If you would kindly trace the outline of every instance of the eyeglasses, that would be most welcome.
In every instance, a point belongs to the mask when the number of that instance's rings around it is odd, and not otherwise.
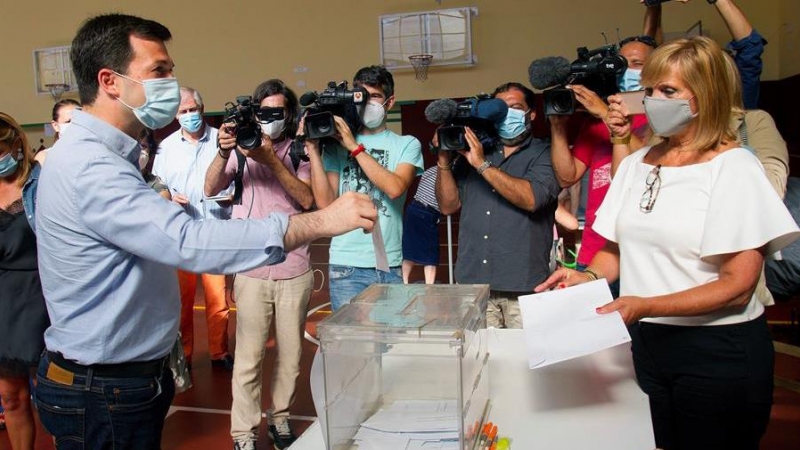
[[[644,35],[634,36],[626,38],[619,42],[619,48],[621,48],[628,43],[633,42],[639,42],[652,47],[652,48],[656,48],[657,44],[654,38],[650,36]]]
[[[641,198],[639,207],[642,213],[650,213],[653,208],[659,192],[661,183],[660,172],[661,165],[659,164],[650,171],[646,179],[646,188]]]

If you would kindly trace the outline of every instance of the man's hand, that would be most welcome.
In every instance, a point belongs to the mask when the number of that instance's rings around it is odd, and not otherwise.
[[[190,203],[189,198],[185,195],[177,192],[173,192],[172,195],[172,201],[184,207]]]
[[[261,146],[250,150],[238,147],[239,152],[247,158],[249,158],[263,165],[272,165],[270,164],[279,162],[271,139],[269,136],[262,134]]]
[[[236,137],[234,133],[234,124],[230,123],[224,123],[220,128],[218,134],[218,147],[223,151],[232,151],[236,146]]]
[[[573,91],[577,100],[586,108],[586,110],[596,118],[603,119],[607,112],[608,106],[596,93],[581,85],[568,85],[567,88]]]
[[[335,200],[327,207],[319,211],[324,217],[323,222],[325,225],[325,234],[332,236],[340,235],[356,229],[361,228],[366,233],[371,232],[377,219],[377,210],[373,202],[367,195],[353,192],[346,192]]]
[[[465,157],[470,165],[474,168],[481,166],[485,161],[483,145],[473,131],[469,127],[465,127],[465,136],[469,147],[469,151],[463,150],[459,150],[458,153]]]
[[[353,135],[352,132],[347,124],[344,119],[338,116],[334,116],[333,115],[337,130],[336,138],[349,153],[356,149],[359,145]]]

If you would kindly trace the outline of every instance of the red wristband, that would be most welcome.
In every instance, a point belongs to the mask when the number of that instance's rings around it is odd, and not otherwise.
[[[350,157],[354,158],[359,154],[364,151],[365,151],[365,148],[363,144],[359,144],[357,148],[350,152]]]

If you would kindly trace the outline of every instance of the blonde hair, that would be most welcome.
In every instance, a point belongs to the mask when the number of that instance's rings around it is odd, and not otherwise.
[[[18,123],[10,116],[4,113],[0,112],[0,142],[3,142],[12,147],[12,157],[17,149],[13,148],[14,142],[19,138],[22,148],[23,158],[19,161],[17,171],[18,177],[16,181],[19,186],[23,186],[27,179],[33,163],[33,155],[28,143],[27,137]]]
[[[642,71],[641,84],[650,88],[659,81],[669,76],[674,71],[690,89],[694,95],[698,109],[697,122],[697,133],[694,138],[693,146],[702,151],[715,149],[724,142],[735,140],[735,135],[730,129],[730,121],[736,89],[735,76],[731,75],[729,63],[725,54],[717,43],[707,37],[698,37],[690,39],[681,39],[662,44],[650,55]],[[741,99],[741,88],[739,88],[739,96]]]

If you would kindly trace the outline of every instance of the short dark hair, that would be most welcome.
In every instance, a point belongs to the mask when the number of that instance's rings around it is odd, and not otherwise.
[[[374,65],[360,69],[355,75],[353,79],[353,87],[357,87],[365,85],[375,88],[381,88],[384,94],[387,99],[393,95],[394,95],[394,81],[392,75],[384,66]]]
[[[658,47],[656,40],[652,36],[646,35],[636,35],[638,36],[633,36],[626,38],[619,42],[619,50],[625,45],[631,42],[639,42],[646,45],[650,46],[654,49]]]
[[[70,56],[73,70],[76,76],[81,103],[85,105],[92,105],[96,99],[99,87],[97,75],[101,69],[108,68],[122,74],[126,73],[133,56],[133,50],[130,43],[130,35],[143,39],[154,40],[165,42],[171,40],[171,33],[166,27],[154,21],[128,15],[118,14],[108,14],[94,17],[89,19],[81,26],[72,42]]]
[[[536,109],[535,100],[535,93],[524,85],[520,83],[516,82],[507,82],[497,87],[491,96],[495,98],[498,94],[506,92],[513,89],[521,91],[524,95],[524,98],[526,103],[530,109]]]
[[[298,129],[299,111],[299,106],[296,94],[289,88],[285,84],[281,79],[270,79],[257,86],[253,94],[253,98],[254,102],[259,103],[265,98],[273,95],[282,94],[285,98],[285,105],[287,112],[287,117],[285,117],[285,128],[286,136],[293,139]]]
[[[52,111],[52,120],[57,121],[60,114],[60,110],[62,107],[70,105],[76,107],[80,107],[80,103],[74,99],[68,98],[60,100],[54,104]]]

